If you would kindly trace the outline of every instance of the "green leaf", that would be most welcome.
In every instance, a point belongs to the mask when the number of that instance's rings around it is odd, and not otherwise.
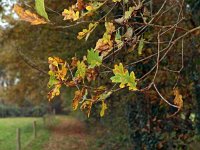
[[[132,14],[135,9],[135,7],[129,7],[129,10],[125,12],[125,17],[124,15],[125,20],[126,20],[130,19]]]
[[[119,50],[120,49],[123,47],[124,43],[121,39],[121,36],[118,29],[115,36],[115,41]]]
[[[45,9],[44,0],[35,0],[35,8],[38,14],[43,17],[47,19],[47,21],[48,19],[49,21],[48,16]]]
[[[133,71],[129,74],[128,70],[123,67],[122,63],[118,64],[120,65],[115,65],[115,69],[114,67],[113,72],[115,76],[111,77],[112,82],[115,83],[120,83],[120,88],[125,88],[123,87],[128,86],[129,88],[129,90],[133,90],[133,91],[137,90],[136,86],[137,84],[134,72]]]
[[[49,77],[48,87],[50,88],[56,84],[60,83],[59,82],[56,78],[54,73],[51,71],[49,71],[50,79]]]
[[[93,68],[96,66],[100,66],[102,63],[102,57],[100,56],[99,55],[98,51],[94,51],[94,49],[90,49],[92,50],[88,50],[87,59],[87,61],[90,66],[88,67]]]
[[[132,38],[133,34],[133,28],[131,27],[129,27],[126,32],[123,36],[124,37],[128,39],[129,40]]]
[[[129,90],[133,90],[133,91],[137,90],[136,86],[137,84],[135,80],[136,80],[134,72],[132,71],[130,74],[130,78],[129,76],[127,86],[129,86]]]
[[[139,43],[138,50],[138,55],[141,55],[142,53],[142,52],[144,45],[144,41],[146,41],[142,38],[141,38]]]
[[[82,61],[83,62],[78,61],[77,64],[77,70],[75,74],[75,77],[80,77],[84,79],[85,78],[86,70],[86,66],[84,62]]]
[[[110,90],[109,92],[105,92],[102,94],[100,96],[98,100],[104,100],[108,98],[112,93]]]

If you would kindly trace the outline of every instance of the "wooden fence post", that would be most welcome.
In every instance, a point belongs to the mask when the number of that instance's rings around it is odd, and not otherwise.
[[[33,121],[33,138],[36,138],[36,121]]]
[[[21,150],[21,144],[20,133],[20,129],[18,127],[16,130],[16,150]]]

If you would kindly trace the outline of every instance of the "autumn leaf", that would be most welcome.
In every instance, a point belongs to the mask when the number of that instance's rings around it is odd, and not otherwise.
[[[130,77],[126,80],[128,81],[127,84],[128,88],[129,86],[129,90],[136,91],[137,90],[136,86],[137,84],[135,80],[136,80],[134,72],[133,71],[130,73]]]
[[[60,83],[59,82],[59,80],[57,80],[54,72],[50,71],[49,72],[48,74],[50,75],[50,76],[48,84],[49,89],[50,88],[56,84]]]
[[[84,88],[81,90],[75,91],[75,94],[72,105],[73,106],[73,110],[76,110],[80,101],[82,100],[83,96],[84,95],[86,90]]]
[[[116,3],[117,2],[121,2],[121,0],[111,0]]]
[[[85,7],[84,0],[77,0],[77,3],[76,4],[79,11],[83,10]]]
[[[102,56],[104,57],[105,56],[113,49],[113,41],[111,39],[111,35],[110,35],[106,33],[108,32],[104,33],[103,38],[99,39],[96,44],[95,50],[99,52],[101,55]]]
[[[75,21],[79,19],[80,15],[80,12],[76,10],[76,6],[75,5],[71,5],[73,6],[69,7],[69,9],[64,9],[63,13],[62,11],[62,16],[64,16],[64,20],[71,20]]]
[[[61,59],[57,57],[49,57],[48,59],[49,67],[50,71],[48,73],[50,77],[49,79],[48,86],[50,88],[54,87],[53,88],[48,94],[48,99],[49,101],[60,94],[60,89],[62,81],[63,81],[67,80],[65,79],[67,74],[66,62]]]
[[[141,55],[142,53],[142,52],[144,45],[144,41],[146,41],[142,38],[141,37],[138,47],[138,55]]]
[[[119,31],[118,29],[115,36],[115,41],[119,50],[120,49],[123,47],[124,43],[121,39],[122,39],[120,34]]]
[[[61,84],[55,84],[54,88],[49,92],[47,97],[49,101],[54,98],[54,97],[59,95],[60,93]]]
[[[65,79],[68,69],[66,67],[66,62],[61,59],[57,57],[49,57],[48,60],[50,72],[49,73],[50,76],[53,72],[56,78],[57,79],[63,81]]]
[[[85,78],[86,70],[86,66],[84,62],[82,61],[83,62],[78,61],[77,64],[77,70],[75,74],[75,77],[81,77],[83,80]]]
[[[90,35],[94,30],[97,26],[99,24],[97,23],[90,23],[88,27],[88,29],[84,29],[80,32],[78,34],[77,39],[79,39],[79,40],[85,37],[86,42],[87,40]]]
[[[109,22],[105,22],[106,32],[111,35],[115,30],[115,27],[113,23]]]
[[[93,2],[91,2],[87,4],[86,9],[88,12],[84,13],[83,16],[95,11],[100,8],[103,4],[103,3],[95,1]]]
[[[113,49],[113,40],[111,39],[111,35],[115,30],[115,25],[114,27],[113,23],[107,22],[105,22],[106,31],[103,36],[103,38],[99,39],[96,44],[95,50],[99,52],[103,58],[105,56]]]
[[[102,94],[107,90],[105,86],[99,86],[99,87],[93,90],[94,95],[101,95]]]
[[[88,70],[87,68],[86,75],[87,79],[90,83],[90,81],[94,81],[96,78],[98,74],[96,69],[94,68],[89,68]]]
[[[71,80],[73,81],[65,81],[64,84],[68,87],[74,87],[78,85],[82,80],[82,78],[80,77],[75,77]]]
[[[133,35],[133,28],[131,27],[129,27],[126,32],[123,36],[125,38],[127,39],[125,40],[131,40]]]
[[[133,11],[134,13],[135,8],[134,5],[133,7],[129,7],[129,10],[124,12],[126,13],[125,14],[124,19],[127,20],[131,18]]]
[[[105,113],[106,108],[107,110],[107,105],[103,100],[102,102],[101,111],[100,112],[100,116],[103,117]]]
[[[93,68],[97,66],[100,66],[102,63],[102,56],[99,56],[99,52],[98,51],[94,51],[94,49],[90,49],[92,50],[88,50],[87,59],[87,61],[90,66],[88,67]]]
[[[85,111],[88,117],[89,118],[91,111],[91,110],[93,103],[91,100],[87,100],[83,102],[80,108],[82,111]]]
[[[14,10],[20,18],[20,19],[25,21],[31,23],[31,25],[35,25],[46,24],[47,22],[45,19],[41,18],[36,14],[35,14],[28,10],[25,10],[20,6],[16,4],[15,6],[14,4]]]
[[[174,104],[178,106],[179,110],[180,109],[183,107],[183,103],[182,96],[177,88],[176,90],[175,88],[174,92],[174,96],[175,96],[174,100]]]
[[[72,57],[72,59],[71,66],[73,70],[76,66],[77,68],[78,59],[76,57]]]
[[[35,8],[38,14],[43,17],[47,19],[48,20],[49,20],[48,17],[47,13],[45,9],[44,0],[35,0]]]
[[[136,86],[137,84],[134,72],[133,71],[129,74],[128,70],[123,67],[122,63],[118,64],[120,65],[115,65],[115,69],[114,67],[113,72],[115,76],[111,77],[112,82],[115,83],[120,83],[120,88],[125,88],[123,87],[128,86],[129,88],[129,90],[133,90],[133,91],[137,90]]]
[[[107,92],[108,91],[105,92],[100,95],[99,96],[98,101],[101,101],[106,99],[113,93],[111,91]]]

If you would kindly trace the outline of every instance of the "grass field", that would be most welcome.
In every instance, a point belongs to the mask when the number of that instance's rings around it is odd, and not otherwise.
[[[15,150],[16,148],[16,129],[19,128],[21,129],[21,136],[22,150],[41,150],[43,145],[47,141],[48,141],[50,134],[48,130],[44,127],[43,122],[41,118],[6,118],[4,119],[0,119],[0,150]],[[32,125],[34,120],[38,121],[37,122],[37,136],[38,136],[34,141],[33,138],[33,130]]]

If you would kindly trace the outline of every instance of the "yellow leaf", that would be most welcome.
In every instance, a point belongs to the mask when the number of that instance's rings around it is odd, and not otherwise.
[[[49,69],[53,72],[54,72],[55,75],[57,79],[62,81],[64,80],[68,70],[66,67],[66,62],[61,59],[57,57],[49,57],[48,60],[49,65]]]
[[[136,85],[137,85],[136,79],[135,75],[133,71],[129,74],[128,70],[124,68],[122,63],[121,63],[118,65],[113,66],[116,67],[113,70],[114,75],[115,76],[111,77],[111,79],[113,83],[120,83],[120,88],[124,88],[126,86],[130,87],[129,88],[129,90],[136,91],[137,89]]]
[[[16,4],[15,6],[14,4],[14,10],[20,18],[20,19],[28,22],[32,24],[30,25],[33,25],[46,24],[47,22],[45,19],[41,18],[36,14],[35,14],[28,10],[25,10],[20,6]]]
[[[113,23],[109,22],[105,22],[106,32],[110,34],[111,34],[115,31],[115,27]]]
[[[100,114],[101,117],[103,117],[105,113],[105,111],[107,108],[107,103],[106,105],[103,99],[102,104]]]
[[[87,67],[83,61],[80,62],[79,60],[77,63],[77,70],[75,74],[75,77],[81,77],[83,80],[85,78],[86,72],[86,67]]]
[[[91,11],[94,9],[92,6],[88,6],[87,5],[86,10]]]
[[[98,23],[90,23],[88,27],[88,29],[83,29],[82,32],[79,32],[77,38],[78,39],[80,40],[81,39],[85,37],[86,37],[85,40],[87,40],[90,35],[95,28],[97,27]]]
[[[71,5],[73,6],[69,7],[69,11],[68,9],[64,9],[63,13],[62,11],[62,16],[64,16],[64,20],[71,20],[75,21],[79,19],[79,15],[80,15],[79,11],[76,11],[76,6],[75,5]]]
[[[121,0],[111,0],[116,3],[117,2],[121,2]]]
[[[61,83],[67,79],[65,79],[67,74],[68,69],[66,67],[66,62],[61,59],[57,57],[49,57],[48,59],[49,67],[50,71],[47,73],[51,76],[50,77],[48,84],[49,89],[50,88],[54,86],[54,87],[48,94],[48,99],[50,100],[54,98],[54,97],[59,95],[60,93],[60,91]]]

